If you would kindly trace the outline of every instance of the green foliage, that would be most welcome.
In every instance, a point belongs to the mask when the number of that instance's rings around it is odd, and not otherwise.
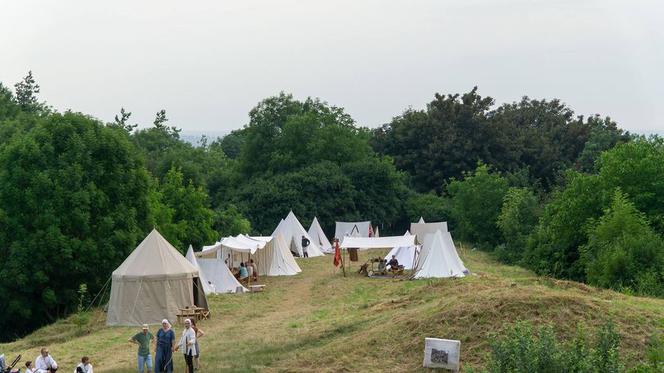
[[[246,129],[238,129],[231,132],[216,142],[217,142],[223,151],[226,156],[230,159],[236,159],[240,154],[242,148],[245,142],[246,136]]]
[[[236,206],[231,203],[224,208],[218,208],[215,212],[213,228],[221,237],[232,236],[230,235],[246,234],[252,231],[251,224],[249,220],[244,217]]]
[[[190,243],[195,249],[218,239],[218,233],[213,229],[214,219],[214,213],[210,208],[207,194],[203,188],[194,185],[191,181],[186,184],[182,173],[178,168],[172,168],[165,176],[163,181],[159,184],[158,191],[153,191],[153,208],[156,226],[168,241],[184,253]]]
[[[501,236],[497,224],[497,219],[501,211],[501,207],[508,188],[507,181],[497,173],[491,172],[489,166],[479,163],[474,172],[465,173],[463,180],[454,180],[446,187],[451,199],[452,209],[452,216],[456,225],[454,232],[460,238],[477,244],[484,248],[491,248],[501,241]]]
[[[637,293],[645,295],[664,296],[664,240],[653,231],[648,224],[643,214],[638,211],[622,192],[618,189],[615,193],[610,207],[593,227],[589,228],[589,239],[588,244],[584,246],[583,251],[587,269],[587,281],[594,285],[620,290],[628,288]]]
[[[412,193],[405,202],[404,206],[407,219],[411,222],[418,221],[421,216],[425,221],[430,222],[446,221],[450,222],[452,213],[451,212],[451,203],[450,199],[438,196],[433,193]]]
[[[37,95],[40,91],[40,86],[36,82],[32,74],[32,71],[29,71],[27,76],[20,82],[15,84],[16,101],[23,112],[37,112],[40,108],[38,101]]]
[[[146,230],[149,215],[148,192],[148,175],[126,136],[108,128],[84,115],[68,112],[64,114],[53,114],[37,119],[36,124],[21,136],[14,136],[0,150],[0,248],[0,262],[4,263],[0,275],[0,292],[6,300],[0,324],[0,328],[20,333],[53,320],[76,309],[79,281],[84,278],[91,292],[98,292],[112,271],[135,246]],[[28,123],[35,118],[22,117]]]
[[[585,280],[585,269],[580,260],[580,247],[587,243],[587,228],[590,223],[589,219],[600,216],[605,203],[599,178],[594,175],[584,175],[571,171],[565,177],[566,186],[562,189],[555,192],[544,209],[543,214],[528,243],[523,261],[525,265],[539,273],[561,278],[567,278],[579,281]]]
[[[540,213],[540,208],[538,199],[535,195],[532,190],[525,188],[509,188],[505,196],[501,209],[500,214],[497,219],[497,225],[504,239],[504,245],[499,246],[496,250],[496,255],[502,260],[509,263],[517,263],[522,259],[528,238],[537,223]]]
[[[619,358],[618,353],[620,338],[611,322],[604,324],[597,332],[595,340],[592,346],[586,338],[583,329],[579,329],[576,338],[568,343],[556,341],[552,326],[544,326],[535,331],[530,323],[520,322],[508,329],[503,337],[494,337],[491,342],[491,353],[486,373],[528,373],[532,372],[545,373],[571,372],[578,373],[600,373],[611,372],[618,373],[623,371],[623,365]]]
[[[120,111],[120,116],[116,115],[113,122],[108,124],[110,125],[108,126],[120,128],[130,133],[139,125],[133,124],[127,123],[132,114],[131,112],[127,112],[123,107]]]

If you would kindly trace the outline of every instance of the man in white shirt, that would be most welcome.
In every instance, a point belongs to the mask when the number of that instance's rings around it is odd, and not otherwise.
[[[35,364],[36,372],[41,373],[55,373],[59,367],[56,362],[50,355],[48,349],[44,347],[40,351],[40,355],[35,360]]]

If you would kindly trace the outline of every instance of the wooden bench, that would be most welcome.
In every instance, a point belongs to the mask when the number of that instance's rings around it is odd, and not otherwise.
[[[249,287],[249,291],[252,293],[256,292],[260,292],[264,291],[264,289],[266,285],[250,285]]]

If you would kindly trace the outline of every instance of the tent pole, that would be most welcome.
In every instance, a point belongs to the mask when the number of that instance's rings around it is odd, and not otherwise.
[[[346,254],[346,250],[344,250],[343,253],[342,260],[342,264],[343,276],[346,277],[345,262],[346,262],[345,258]]]

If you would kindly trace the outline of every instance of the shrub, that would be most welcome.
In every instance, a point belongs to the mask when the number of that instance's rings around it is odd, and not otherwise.
[[[497,221],[497,225],[500,230],[505,241],[505,244],[496,249],[496,254],[500,260],[510,263],[515,263],[521,260],[527,239],[537,223],[540,208],[538,200],[534,193],[530,189],[524,188],[510,188],[505,196],[501,211]]]

